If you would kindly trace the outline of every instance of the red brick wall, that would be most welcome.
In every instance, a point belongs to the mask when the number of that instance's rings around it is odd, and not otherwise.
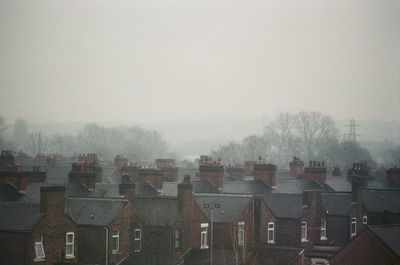
[[[259,180],[269,185],[274,186],[276,185],[276,166],[271,164],[255,164],[254,167],[255,180]]]
[[[369,230],[365,230],[335,256],[330,262],[331,265],[355,265],[359,264],[366,265],[389,264],[400,264],[400,258],[391,251]]]
[[[22,233],[4,232],[0,232],[0,264],[14,265],[33,264],[33,258],[31,255],[30,247],[31,235],[30,233]]]
[[[81,226],[79,229],[79,237],[78,247],[81,251],[79,257],[79,262],[85,264],[98,264],[105,265],[105,259],[106,254],[105,249],[105,244],[106,240],[105,239],[106,231],[104,227],[88,226]]]

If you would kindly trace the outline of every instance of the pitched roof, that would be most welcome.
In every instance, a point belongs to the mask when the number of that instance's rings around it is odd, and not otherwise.
[[[388,211],[394,213],[400,213],[400,191],[378,190],[364,190],[364,194],[363,197],[365,206],[368,211],[373,212],[381,212]]]
[[[327,193],[321,193],[321,200],[322,206],[327,212],[330,215],[347,216],[351,214],[352,208],[352,197],[351,193],[329,192],[325,192]]]
[[[295,194],[275,193],[272,194],[266,194],[261,196],[264,202],[277,218],[300,218],[303,213],[303,194]]]
[[[327,191],[332,190],[326,185],[321,185],[318,183],[312,180],[290,178],[288,179],[277,179],[276,182],[276,190],[274,190],[274,192],[283,193],[298,194],[302,194],[304,190],[322,190]]]
[[[14,187],[6,183],[2,184],[0,184],[0,202],[16,202],[20,200],[23,195],[18,192]]]
[[[252,196],[247,195],[243,195],[213,194],[197,194],[193,197],[195,201],[205,216],[210,220],[211,218],[210,209],[213,208],[213,221],[219,223],[230,223],[238,218],[246,207],[248,207],[252,200]]]
[[[391,225],[387,226],[381,226],[369,227],[370,230],[380,239],[393,251],[400,257],[400,225]]]
[[[220,191],[217,186],[216,186],[212,183],[210,181],[206,180],[207,181],[194,181],[192,182],[193,186],[193,192],[196,193],[220,193]]]
[[[325,182],[332,190],[342,192],[350,192],[352,189],[351,184],[348,180],[343,177],[337,176],[333,177],[328,177]]]
[[[41,216],[40,212],[40,208],[39,204],[19,203],[0,203],[0,231],[30,231],[34,226]]]
[[[121,199],[115,199],[93,198],[66,198],[66,212],[76,224],[81,225],[105,226],[110,224],[120,212],[127,202],[127,200]]]
[[[179,217],[178,210],[178,202],[177,198],[165,197],[140,197],[136,198],[137,214],[140,218],[146,225],[155,226],[170,226],[174,224]]]
[[[259,194],[270,193],[272,190],[271,186],[270,186],[266,184],[262,181],[256,180],[245,180],[243,181],[239,181],[225,182],[223,187],[222,189],[222,193],[237,194]]]

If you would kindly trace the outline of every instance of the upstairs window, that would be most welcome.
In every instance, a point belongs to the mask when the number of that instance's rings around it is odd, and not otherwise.
[[[268,225],[268,237],[267,242],[271,244],[274,244],[275,243],[275,239],[273,238],[275,238],[274,227],[274,222],[269,222]]]
[[[245,231],[244,227],[245,223],[243,222],[239,222],[238,225],[238,244],[240,245],[244,245],[245,237]]]
[[[175,249],[177,249],[181,247],[181,234],[179,229],[175,229]]]
[[[301,242],[307,242],[308,240],[308,235],[307,222],[301,222]]]
[[[364,225],[367,225],[368,224],[368,220],[367,216],[363,216],[362,221]]]
[[[35,246],[34,244],[35,250],[35,261],[43,261],[45,258],[45,254],[43,244],[43,236],[36,236],[35,239]]]
[[[72,232],[68,232],[66,235],[66,255],[65,253],[66,258],[73,258],[74,256],[74,233]]]
[[[113,230],[112,233],[112,252],[115,253],[119,252],[120,239],[119,234],[119,230]]]
[[[326,219],[321,219],[321,233],[320,238],[321,240],[325,240],[327,239],[326,226]]]
[[[355,236],[356,234],[356,218],[352,218],[351,221],[351,237]]]
[[[134,251],[136,252],[140,252],[141,250],[141,246],[142,230],[140,229],[135,229],[134,232]]]
[[[201,243],[200,247],[201,249],[205,249],[208,248],[207,241],[208,223],[202,223],[201,226],[201,240],[200,244]]]

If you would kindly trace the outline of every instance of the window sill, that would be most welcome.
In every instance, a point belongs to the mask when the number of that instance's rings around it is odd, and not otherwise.
[[[271,244],[275,244],[275,241],[269,241],[266,243]]]
[[[206,246],[201,246],[200,249],[208,249],[210,247]]]
[[[307,239],[301,239],[302,244],[303,243],[306,243],[310,241]]]
[[[134,250],[135,253],[140,253],[142,251],[140,250]]]
[[[327,240],[329,238],[325,237],[321,237],[320,240],[323,241]]]
[[[75,259],[75,256],[73,255],[69,256],[64,257],[67,259]]]
[[[34,258],[34,262],[38,262],[45,261],[45,257],[40,257],[42,258]]]
[[[112,254],[117,255],[117,254],[121,254],[122,253],[118,250],[112,250]]]

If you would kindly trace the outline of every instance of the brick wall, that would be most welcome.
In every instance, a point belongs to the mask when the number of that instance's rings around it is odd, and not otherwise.
[[[24,264],[28,265],[33,263],[33,258],[32,254],[30,250],[31,233],[22,233],[4,232],[0,232],[0,264],[15,265],[24,265]]]

